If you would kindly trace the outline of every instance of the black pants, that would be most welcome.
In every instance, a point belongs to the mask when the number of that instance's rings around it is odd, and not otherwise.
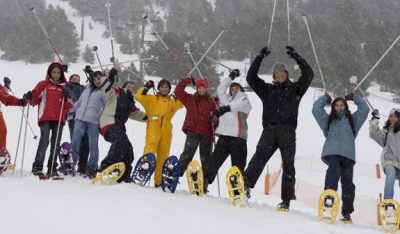
[[[79,160],[78,163],[78,167],[77,171],[80,173],[86,173],[86,168],[88,160],[89,152],[89,146],[88,135],[86,132],[84,136],[82,139],[80,150]],[[75,121],[73,118],[72,120],[68,120],[68,125],[70,132],[70,137],[72,143],[73,128],[74,130]]]
[[[117,182],[125,181],[123,182],[129,182],[130,178],[130,174],[132,170],[132,164],[134,160],[134,156],[132,144],[130,142],[126,134],[126,130],[124,126],[120,126],[114,124],[105,132],[104,139],[112,144],[107,155],[101,163],[99,171],[102,171],[112,164],[120,162],[124,162],[125,166],[125,172],[123,176]]]
[[[230,154],[231,156],[231,166],[237,166],[241,171],[243,173],[246,164],[247,156],[247,141],[243,139],[235,137],[225,136],[220,136],[217,142],[209,164],[207,166],[207,174],[206,174],[209,185],[214,181],[219,169],[223,164]]]
[[[56,139],[58,125],[59,121],[45,121],[39,123],[41,133],[38,147],[34,162],[33,164],[32,171],[42,171],[47,149],[49,144],[50,133],[51,131],[51,138],[50,155],[47,166],[49,173],[54,159],[53,171],[56,171],[57,165],[58,167],[57,160],[57,156],[59,152],[60,142],[62,134],[63,128],[63,124],[60,124],[59,132],[57,142]],[[56,147],[55,156],[54,154],[54,150]]]
[[[283,169],[281,192],[281,197],[283,201],[286,201],[295,199],[295,169],[294,164],[296,148],[296,135],[294,127],[286,125],[275,125],[266,127],[263,131],[255,152],[245,171],[245,179],[250,188],[255,188],[254,187],[266,164],[278,148],[281,153]]]
[[[187,138],[186,138],[184,150],[179,159],[179,163],[181,171],[180,174],[181,178],[183,176],[187,168],[187,167],[192,160],[199,145],[200,151],[200,158],[202,166],[203,173],[205,174],[207,169],[206,167],[211,157],[212,147],[212,141],[209,137],[202,135],[189,131],[186,134]]]
[[[351,214],[354,210],[355,188],[353,181],[353,168],[356,162],[343,156],[335,155],[328,155],[323,158],[324,162],[328,164],[328,168],[326,172],[325,181],[325,189],[331,189],[337,191],[339,179],[340,179],[342,187],[342,203],[343,201],[342,210],[342,214]]]

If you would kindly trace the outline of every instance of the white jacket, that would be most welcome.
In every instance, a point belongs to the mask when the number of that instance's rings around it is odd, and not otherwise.
[[[247,119],[248,115],[252,108],[247,95],[243,92],[239,91],[234,97],[228,94],[228,90],[232,82],[232,80],[228,77],[222,80],[217,90],[219,101],[219,106],[225,106],[229,104],[231,111],[226,113],[219,118],[219,124],[216,130],[216,135],[220,136],[221,135],[241,138],[247,140],[247,135],[248,130]]]

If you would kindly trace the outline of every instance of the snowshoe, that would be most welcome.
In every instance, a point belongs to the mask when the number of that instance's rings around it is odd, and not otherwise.
[[[64,180],[64,177],[60,176],[55,169],[51,174],[50,170],[49,169],[46,175],[47,177],[52,179],[53,180]]]
[[[88,168],[86,176],[87,177],[90,179],[94,179],[96,177],[97,173],[97,168]]]
[[[345,224],[351,224],[353,223],[351,218],[350,214],[343,214],[343,216],[340,221]]]
[[[109,166],[106,169],[102,170],[99,174],[98,172],[96,176],[91,182],[91,184],[94,184],[99,183],[103,185],[110,185],[115,183],[116,182],[124,175],[125,171],[125,164],[122,162],[118,162],[120,163],[115,163]]]
[[[192,160],[188,166],[186,170],[186,174],[188,183],[189,189],[190,194],[196,193],[198,196],[202,196],[204,193],[204,182],[203,184],[204,179],[203,172],[200,163],[196,160]]]
[[[245,195],[244,180],[241,172],[239,168],[235,166],[232,166],[226,175],[226,184],[228,191],[229,196],[231,199],[231,203],[234,207],[239,199],[240,203],[240,207],[245,207],[247,204],[247,198]]]
[[[378,211],[379,217],[385,232],[388,233],[394,233],[398,231],[400,222],[400,209],[399,205],[400,205],[396,200],[392,199],[384,199],[379,205],[379,209]]]
[[[324,219],[329,220],[331,224],[335,224],[337,216],[339,211],[340,201],[341,203],[340,198],[338,194],[335,190],[329,189],[327,189],[320,194],[318,205],[318,217],[319,221],[323,221]]]
[[[0,151],[0,175],[6,171],[7,169],[11,169],[10,168],[9,166],[12,164],[10,164],[11,158],[9,152],[5,149],[1,150]]]
[[[171,193],[174,193],[179,182],[179,175],[180,171],[179,162],[178,158],[173,155],[169,157],[165,161],[162,168],[162,181],[161,186],[163,191],[166,192],[167,188]]]
[[[75,176],[76,174],[76,169],[75,169],[77,161],[77,156],[74,154],[70,145],[68,142],[65,142],[61,145],[59,155],[60,166],[59,171],[65,175],[65,176],[68,175]]]
[[[41,171],[33,171],[33,173],[32,171],[33,175],[38,177],[40,181],[41,180],[47,180],[50,178]]]
[[[277,205],[277,211],[284,212],[288,212],[289,210],[290,204],[290,200],[288,201],[283,201]]]
[[[132,182],[139,185],[144,186],[149,182],[151,177],[155,170],[156,164],[156,158],[154,154],[150,153],[143,155],[138,161],[135,167],[130,180]]]

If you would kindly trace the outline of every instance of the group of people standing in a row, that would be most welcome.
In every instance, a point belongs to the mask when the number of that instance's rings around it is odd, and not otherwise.
[[[171,94],[171,84],[165,79],[158,82],[156,94],[148,94],[151,89],[155,90],[154,81],[148,81],[134,94],[135,84],[127,81],[120,87],[116,87],[118,77],[115,69],[110,70],[107,76],[100,71],[90,72],[89,83],[86,87],[79,85],[79,75],[72,75],[67,84],[62,65],[58,63],[50,64],[44,81],[39,82],[33,90],[26,93],[22,99],[18,99],[8,94],[6,89],[0,85],[0,100],[6,105],[38,105],[38,120],[41,132],[39,144],[32,170],[33,175],[41,175],[47,148],[51,139],[51,153],[47,164],[49,176],[57,175],[57,163],[53,154],[55,147],[59,147],[63,127],[67,119],[70,128],[72,149],[79,159],[78,172],[93,178],[96,174],[115,162],[124,162],[126,166],[125,174],[118,180],[129,182],[134,157],[132,145],[127,137],[125,124],[129,118],[146,123],[146,143],[143,154],[152,153],[157,156],[154,184],[157,188],[161,185],[162,165],[169,155],[172,138],[172,119],[175,113],[184,106],[187,110],[182,129],[186,135],[185,146],[179,160],[182,177],[198,147],[205,177],[204,186],[207,193],[207,186],[213,182],[220,167],[230,154],[232,166],[236,166],[244,173],[246,194],[250,197],[250,189],[254,187],[266,164],[278,148],[280,150],[283,170],[280,208],[289,209],[290,201],[295,199],[295,169],[296,133],[299,104],[314,78],[313,68],[289,45],[286,52],[301,68],[301,77],[295,82],[290,81],[288,70],[284,63],[275,63],[273,67],[273,83],[267,83],[258,76],[259,69],[264,58],[271,52],[266,46],[261,50],[252,63],[247,75],[247,83],[263,102],[263,114],[262,119],[263,131],[254,154],[247,166],[247,143],[248,129],[247,118],[252,108],[247,95],[240,84],[234,81],[241,73],[236,69],[230,71],[229,77],[223,78],[217,90],[217,97],[213,97],[209,92],[207,79],[184,78],[176,86],[175,93]],[[369,112],[369,107],[363,98],[350,92],[343,98],[339,97],[332,100],[327,92],[314,103],[312,112],[326,139],[322,152],[322,159],[328,166],[325,181],[325,189],[337,189],[340,178],[342,185],[342,215],[345,220],[351,220],[350,215],[354,210],[355,186],[353,182],[353,169],[355,162],[355,139]],[[383,130],[379,128],[379,112],[373,110],[370,131],[371,137],[383,147],[382,162],[386,175],[385,198],[393,197],[394,182],[399,176],[400,164],[399,125],[400,110],[394,108]],[[98,167],[99,154],[98,139],[99,134],[103,135],[105,140],[111,143],[110,151]],[[351,113],[347,103],[350,99],[358,106],[357,112]],[[193,85],[197,91],[193,95],[184,90],[189,85]],[[0,148],[5,148],[4,130],[0,134]],[[135,100],[143,106],[144,112],[136,107]],[[331,105],[330,114],[325,111],[325,105]],[[215,134],[219,138],[213,150]],[[0,121],[0,129],[5,127],[4,121]]]

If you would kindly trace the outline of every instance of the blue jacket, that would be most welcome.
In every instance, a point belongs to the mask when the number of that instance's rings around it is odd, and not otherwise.
[[[81,121],[90,123],[95,124],[99,124],[99,120],[102,112],[104,108],[106,100],[100,89],[93,89],[89,83],[86,87],[79,99],[74,105],[71,112],[75,112],[75,118]]]
[[[328,122],[329,116],[324,107],[327,101],[327,96],[322,96],[316,100],[313,106],[312,112],[318,124],[322,130],[326,139],[323,148],[322,153],[322,157],[330,155],[339,155],[355,161],[355,139],[361,127],[367,118],[369,112],[369,108],[367,104],[362,97],[354,95],[353,99],[358,108],[356,112],[352,114],[354,125],[354,132],[347,117],[343,113],[339,113],[339,120],[331,123],[329,127]]]

